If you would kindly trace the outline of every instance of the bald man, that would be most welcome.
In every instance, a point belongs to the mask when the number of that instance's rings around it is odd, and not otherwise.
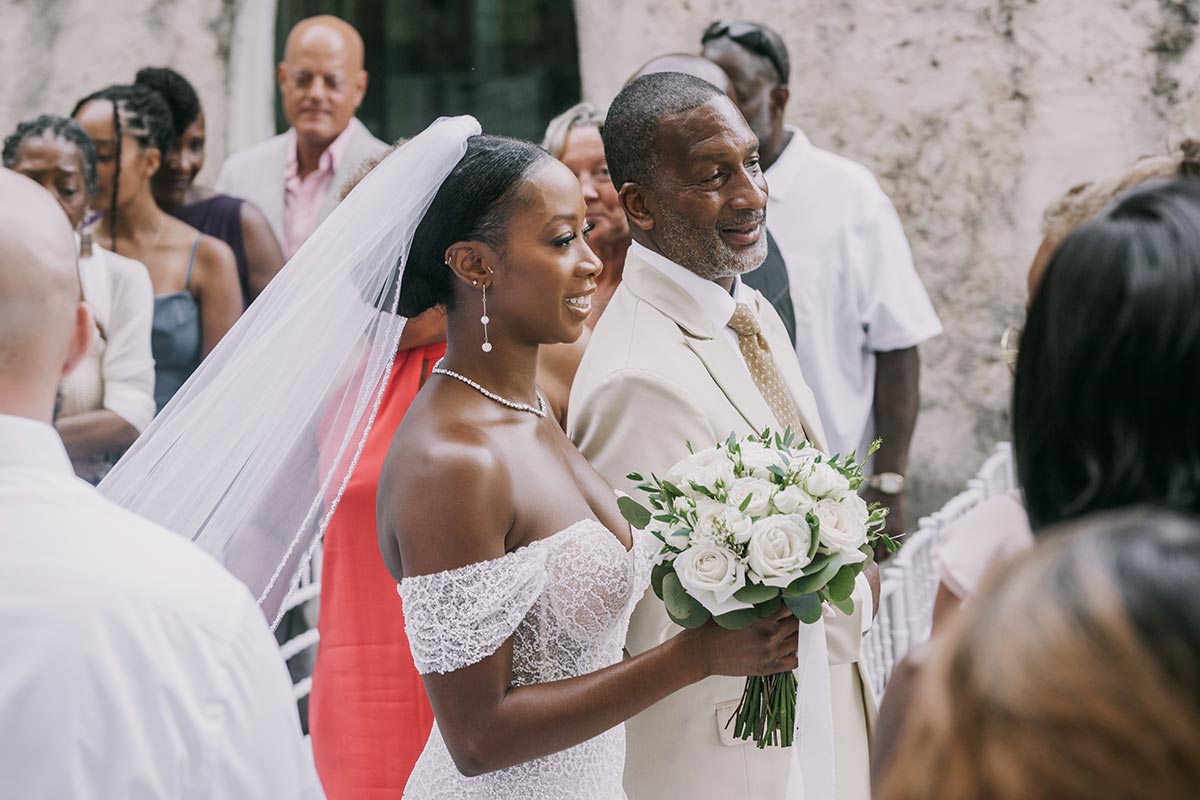
[[[90,311],[82,301],[72,228],[55,198],[31,180],[0,167],[0,653],[0,717],[9,732],[0,751],[0,781],[6,798],[317,798],[323,796],[299,728],[289,680],[262,613],[243,584],[189,542],[113,504],[76,476],[52,422],[57,382],[85,355],[92,326]]]
[[[367,90],[368,75],[364,68],[363,39],[350,24],[334,16],[324,15],[304,19],[291,30],[286,43],[284,59],[277,67],[277,78],[285,117],[291,125],[290,130],[228,158],[217,180],[216,190],[253,201],[266,214],[283,248],[285,258],[290,259],[337,203],[337,191],[358,163],[385,150],[388,145],[374,137],[354,116]]]

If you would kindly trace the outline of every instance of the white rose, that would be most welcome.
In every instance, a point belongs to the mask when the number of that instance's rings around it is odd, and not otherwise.
[[[825,499],[817,502],[813,510],[819,525],[819,538],[821,546],[829,552],[841,555],[843,563],[852,564],[865,560],[866,556],[860,549],[866,542],[867,531],[840,502],[833,499]]]
[[[782,455],[775,449],[756,442],[745,442],[740,445],[740,459],[747,473],[753,477],[771,481],[773,475],[768,468],[773,466],[781,468],[786,468]]]
[[[696,503],[691,497],[674,497],[671,502],[672,507],[675,514],[681,517],[696,511]]]
[[[804,517],[816,502],[800,485],[790,485],[776,493],[772,499],[772,503],[777,510],[783,514],[796,514]]]
[[[762,519],[754,524],[747,548],[747,561],[750,576],[766,586],[785,587],[799,576],[802,570],[810,561],[808,554],[811,538],[811,531],[805,517],[794,515],[778,515]]]
[[[865,527],[870,517],[870,513],[866,501],[856,493],[848,490],[842,493],[836,498],[846,509],[858,523]]]
[[[752,523],[751,518],[737,508],[717,503],[711,503],[699,516],[692,537],[693,542],[713,542],[721,544],[731,542],[743,544],[748,540]]]
[[[749,497],[749,502],[744,513],[755,518],[766,516],[770,510],[772,496],[776,493],[777,487],[771,481],[753,477],[736,479],[730,488],[728,496],[729,503],[737,508],[741,508],[743,502]]]
[[[681,584],[690,595],[714,615],[751,607],[753,605],[734,599],[733,594],[745,585],[746,567],[734,554],[725,548],[711,543],[701,543],[693,546],[676,557],[674,567]]]
[[[715,465],[728,464],[732,467],[728,454],[723,448],[714,447],[693,454],[676,463],[667,473],[666,480],[677,485],[682,489],[687,489],[687,480],[693,474]]]
[[[849,489],[849,480],[836,470],[826,464],[813,464],[805,482],[805,488],[815,498],[822,498],[834,493],[842,492]]]

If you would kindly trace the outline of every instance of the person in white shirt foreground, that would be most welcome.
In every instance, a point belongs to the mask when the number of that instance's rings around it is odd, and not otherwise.
[[[719,22],[712,23],[700,38],[704,55],[725,70],[735,87],[740,110],[760,141],[761,162],[770,189],[769,226],[787,266],[796,323],[794,344],[801,368],[814,393],[832,453],[864,452],[873,438],[882,437],[883,446],[870,462],[864,498],[888,506],[887,533],[905,532],[904,476],[919,403],[919,359],[916,345],[941,333],[942,327],[913,265],[912,257],[899,217],[871,172],[861,164],[813,146],[800,129],[785,125],[790,65],[787,49],[779,35],[756,22]]]
[[[246,588],[194,545],[110,502],[73,474],[63,443],[50,425],[57,384],[87,353],[93,318],[81,295],[73,234],[66,216],[50,194],[25,177],[0,168],[0,653],[0,707],[5,733],[0,736],[0,785],[6,798],[306,798],[322,796],[299,726],[285,669],[263,617]]]

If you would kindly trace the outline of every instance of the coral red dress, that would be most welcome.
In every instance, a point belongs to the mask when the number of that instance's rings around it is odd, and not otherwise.
[[[399,352],[377,416],[341,501],[325,532],[319,623],[320,636],[309,713],[314,758],[326,795],[332,800],[395,800],[399,798],[430,733],[434,717],[411,656],[395,580],[386,570],[379,551],[376,532],[376,496],[380,472],[394,434],[415,395],[446,347],[444,342]]]

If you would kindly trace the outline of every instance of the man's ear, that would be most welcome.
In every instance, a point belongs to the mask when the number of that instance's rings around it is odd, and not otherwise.
[[[277,84],[280,91],[284,88],[287,76],[286,72],[287,68],[286,62],[282,61],[277,64]]]
[[[61,374],[65,378],[79,363],[87,353],[90,345],[93,327],[93,315],[90,307],[86,301],[80,301],[76,304],[74,325],[66,356],[63,363]]]
[[[368,84],[368,73],[364,70],[360,70],[355,78],[355,108],[358,108],[363,100]]]
[[[785,111],[786,105],[790,97],[790,91],[788,86],[784,84],[780,84],[771,90],[769,97],[769,105],[770,113],[772,118],[782,118]]]
[[[499,262],[498,255],[494,249],[480,242],[472,241],[456,242],[445,252],[445,262],[458,279],[475,288],[490,286],[494,278],[494,265]]]
[[[629,220],[632,224],[644,231],[649,231],[653,229],[655,224],[653,213],[648,206],[646,193],[640,184],[633,182],[626,182],[622,186],[618,194],[619,201]]]

